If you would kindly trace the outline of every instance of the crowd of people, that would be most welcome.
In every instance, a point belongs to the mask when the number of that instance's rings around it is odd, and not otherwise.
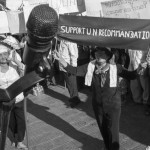
[[[123,105],[129,100],[127,99],[132,99],[135,104],[139,105],[143,105],[145,108],[145,115],[150,115],[150,109],[149,104],[150,106],[149,87],[149,68],[148,64],[149,54],[149,50],[145,51],[139,50],[124,49],[114,48],[106,48],[112,53],[112,57],[111,61],[116,64],[119,64],[124,68],[129,71],[132,71],[137,69],[139,65],[147,65],[146,69],[143,69],[134,80],[124,79],[126,78],[119,77],[119,84],[121,91],[121,104]],[[98,48],[95,46],[88,46],[80,45],[66,41],[63,40],[63,43],[61,40],[60,44],[60,48],[56,50],[58,51],[62,54],[61,55],[66,62],[72,66],[80,66],[90,62],[91,61],[95,59],[95,52]],[[84,87],[85,77],[76,77],[75,75],[74,79],[70,79],[67,84],[69,83],[73,86],[67,85],[67,86],[69,93],[76,91],[74,95],[70,94],[70,98],[75,97],[77,97],[78,90],[79,90]],[[81,102],[78,100],[74,100],[78,102],[74,105],[79,105],[77,104]],[[73,76],[73,74],[68,73],[68,76]],[[61,66],[61,70],[65,71]],[[71,52],[73,51],[74,53]]]
[[[128,54],[124,51],[119,49],[112,49],[104,47],[95,47],[94,50],[95,51],[92,60],[80,66],[73,66],[70,62],[66,61],[61,52],[56,50],[53,55],[55,59],[57,59],[65,71],[69,74],[76,76],[83,76],[85,80],[85,85],[92,86],[92,104],[95,115],[102,137],[103,137],[106,150],[119,150],[120,147],[119,142],[119,123],[121,111],[121,103],[127,100],[126,95],[129,87],[131,89],[127,84],[128,80],[130,82],[136,80],[145,74],[146,69],[148,69],[149,62],[146,56],[145,61],[141,61],[136,68],[132,69],[132,71],[128,71],[128,66],[133,65],[128,62],[129,59],[131,63],[131,59]],[[148,107],[148,96],[147,99],[141,99],[140,104],[143,103]],[[146,110],[146,115],[149,115],[149,109]],[[137,103],[135,98],[133,97],[134,102]],[[141,55],[142,59],[144,55]],[[145,77],[142,78],[146,79]],[[137,51],[132,51],[135,52]],[[131,92],[132,94],[132,89]]]
[[[51,43],[50,51],[47,57],[51,66],[51,74],[47,80],[46,78],[43,87],[47,88],[49,84],[56,86],[57,84],[56,71],[62,75],[67,87],[70,96],[68,100],[72,108],[76,107],[81,101],[77,92],[86,86],[92,87],[92,103],[94,114],[105,144],[106,150],[119,150],[119,123],[121,111],[121,106],[125,105],[127,101],[132,99],[135,104],[145,106],[145,115],[149,116],[150,112],[149,77],[149,67],[150,63],[149,58],[149,51],[112,48],[104,47],[79,45],[69,41],[54,38]],[[0,35],[0,88],[6,88],[8,87],[22,76],[24,75],[23,51],[27,40],[27,34],[15,35],[6,34],[8,35]],[[12,146],[26,150],[27,146],[23,144],[26,129],[23,103],[24,96],[23,92],[16,97],[16,101],[11,114],[9,127],[14,137],[14,141],[12,141]]]

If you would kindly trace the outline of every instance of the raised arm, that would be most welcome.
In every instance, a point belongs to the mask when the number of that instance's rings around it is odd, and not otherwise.
[[[77,76],[85,76],[85,75],[87,71],[88,64],[82,65],[83,66],[74,67],[68,64],[62,57],[59,53],[60,52],[54,51],[53,55],[54,59],[58,60],[59,62],[62,66],[68,73],[73,74]]]
[[[85,75],[87,72],[87,68],[88,64],[82,65],[83,66],[74,67],[68,64],[67,65],[64,69],[68,72],[68,73],[73,74],[77,76],[85,76]]]
[[[119,64],[117,65],[118,75],[129,80],[135,80],[133,79],[137,78],[137,76],[141,73],[142,69],[146,69],[147,65],[148,64],[144,63],[142,65],[141,63],[137,69],[133,71],[129,71],[123,67]]]

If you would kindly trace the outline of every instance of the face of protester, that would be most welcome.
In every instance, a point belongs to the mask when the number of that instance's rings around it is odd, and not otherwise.
[[[99,54],[95,53],[96,63],[100,66],[105,66],[106,64],[106,59],[101,57]]]
[[[9,49],[7,47],[0,45],[0,64],[4,64],[8,63],[9,59],[8,61],[9,56],[10,52],[9,54]]]

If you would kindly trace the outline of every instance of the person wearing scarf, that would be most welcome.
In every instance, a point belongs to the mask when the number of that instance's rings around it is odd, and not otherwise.
[[[119,123],[121,111],[121,98],[119,90],[118,80],[119,76],[129,79],[134,79],[137,77],[138,71],[140,68],[140,66],[138,70],[132,71],[128,71],[120,65],[119,64],[115,64],[112,60],[114,59],[114,55],[106,48],[102,47],[98,47],[96,48],[95,57],[96,59],[87,64],[81,65],[83,66],[74,67],[70,65],[66,62],[65,61],[57,51],[53,54],[55,59],[57,59],[68,73],[73,74],[77,76],[85,76],[85,84],[89,86],[92,86],[92,102],[93,108],[97,123],[103,138],[106,150],[119,150],[120,147],[119,142]]]

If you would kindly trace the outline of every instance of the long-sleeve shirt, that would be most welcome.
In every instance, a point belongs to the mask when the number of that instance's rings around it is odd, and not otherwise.
[[[130,59],[129,69],[127,69],[131,71],[137,69],[140,63],[147,61],[146,60],[148,51],[133,50],[128,50]]]
[[[75,67],[72,66],[68,64],[66,68],[65,69],[68,73],[73,74],[77,76],[85,76],[87,72],[88,64],[89,63],[86,64],[81,66]],[[118,69],[117,73],[118,75],[124,78],[131,80],[135,78],[136,78],[137,74],[136,70],[134,71],[129,71],[121,66],[121,65],[118,64],[117,67],[117,71]]]
[[[77,66],[78,52],[78,48],[76,43],[73,43],[68,41],[62,40],[60,44],[60,46],[59,51],[61,55],[66,62],[72,66],[76,67]]]

